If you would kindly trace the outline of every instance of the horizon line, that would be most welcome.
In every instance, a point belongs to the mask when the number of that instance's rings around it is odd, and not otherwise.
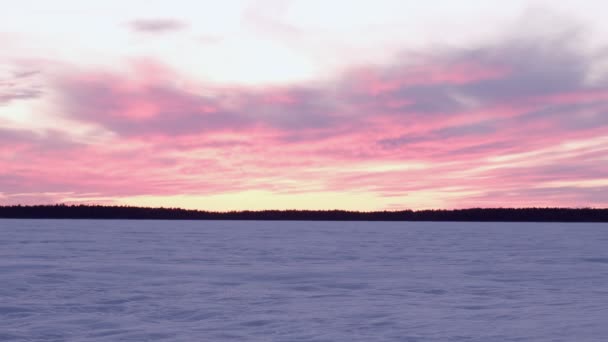
[[[416,210],[406,209],[398,211],[374,211],[320,210],[279,210],[237,211],[217,212],[178,208],[93,205],[78,204],[30,205],[18,205],[0,206],[0,218],[11,219],[117,219],[140,220],[244,220],[267,221],[377,221],[480,222],[608,222],[608,208],[478,208],[456,209],[438,209]]]

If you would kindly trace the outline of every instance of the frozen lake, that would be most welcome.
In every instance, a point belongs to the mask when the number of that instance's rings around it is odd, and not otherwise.
[[[0,220],[0,341],[458,341],[578,341],[606,342],[608,334],[608,224],[506,223],[432,223],[172,221]]]

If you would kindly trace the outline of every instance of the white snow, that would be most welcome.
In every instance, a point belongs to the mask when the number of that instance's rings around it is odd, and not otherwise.
[[[594,341],[607,341],[608,327],[608,224],[411,223],[321,222],[17,220],[0,220],[0,341],[406,341]]]

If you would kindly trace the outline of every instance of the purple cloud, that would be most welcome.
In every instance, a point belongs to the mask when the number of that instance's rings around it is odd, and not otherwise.
[[[35,99],[40,97],[44,94],[39,85],[34,82],[35,81],[31,79],[40,72],[36,70],[30,70],[26,71],[16,71],[12,73],[12,75],[6,78],[0,78],[0,106],[13,101]]]
[[[129,23],[130,28],[136,32],[145,33],[163,33],[175,31],[180,30],[186,27],[186,24],[177,20],[169,19],[138,19],[140,20],[135,20]]]

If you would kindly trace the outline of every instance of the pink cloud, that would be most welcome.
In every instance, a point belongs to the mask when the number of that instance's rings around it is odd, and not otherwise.
[[[607,205],[608,199],[593,188],[573,185],[578,181],[601,179],[608,150],[604,137],[608,135],[608,84],[588,84],[586,77],[594,60],[557,41],[545,44],[514,41],[472,49],[443,51],[422,62],[356,68],[324,83],[260,87],[235,86],[225,87],[187,78],[158,62],[137,60],[129,74],[97,70],[67,72],[53,80],[63,119],[99,126],[114,134],[102,143],[75,143],[58,134],[39,135],[11,130],[0,130],[0,187],[4,193],[71,193],[73,197],[119,198],[123,196],[191,194],[206,195],[259,189],[275,193],[336,192],[369,192],[386,198],[428,193],[445,195],[445,206]],[[585,142],[577,151],[556,148],[568,142]],[[571,182],[550,187],[545,184],[557,180]],[[495,161],[501,156],[518,162]]]

